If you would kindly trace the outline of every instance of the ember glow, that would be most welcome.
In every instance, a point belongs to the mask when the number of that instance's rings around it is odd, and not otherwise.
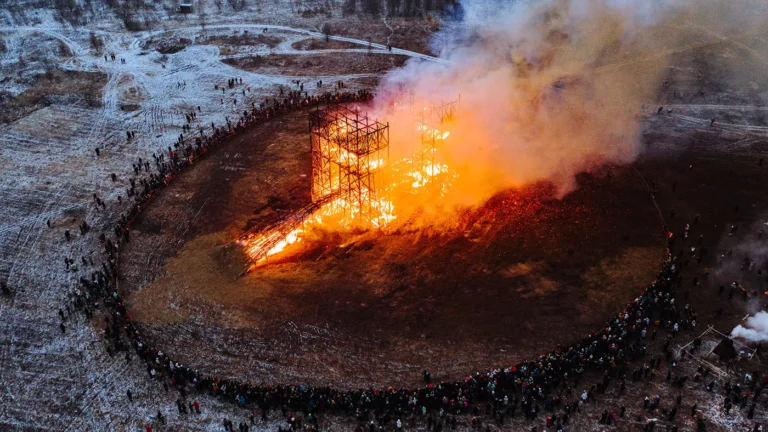
[[[272,226],[253,230],[240,240],[247,254],[257,265],[282,252],[289,246],[303,241],[316,229],[348,230],[353,229],[385,229],[398,219],[407,219],[414,211],[413,203],[426,201],[446,195],[457,175],[447,164],[438,162],[440,153],[439,143],[447,141],[451,132],[419,124],[414,127],[412,137],[414,150],[412,156],[390,161],[381,154],[385,148],[368,144],[353,147],[349,143],[353,131],[341,118],[326,126],[327,139],[313,140],[313,204]]]

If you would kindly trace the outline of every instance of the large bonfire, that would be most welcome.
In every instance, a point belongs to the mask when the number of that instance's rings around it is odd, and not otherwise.
[[[342,120],[336,120],[328,126],[328,139],[321,142],[322,147],[316,150],[328,157],[331,169],[326,182],[317,181],[318,174],[313,172],[313,204],[273,226],[247,234],[239,241],[256,265],[266,262],[268,258],[281,253],[289,246],[305,240],[312,231],[318,229],[387,229],[394,221],[406,221],[414,212],[413,203],[434,201],[447,194],[453,181],[459,175],[448,164],[440,162],[440,145],[450,138],[450,133],[447,129],[455,118],[455,106],[451,104],[451,113],[437,118],[436,114],[430,111],[434,118],[426,119],[424,114],[431,109],[424,107],[416,118],[420,119],[411,129],[413,133],[405,139],[412,142],[412,155],[391,160],[377,155],[372,158],[362,157],[343,145],[352,131],[347,123]],[[342,168],[352,166],[356,172],[364,172],[376,177],[376,189],[372,184],[360,185],[355,193],[343,193],[344,186]],[[398,111],[407,110],[413,111],[413,107],[397,107]]]
[[[312,226],[343,228],[381,228],[417,220],[430,224],[455,209],[477,206],[502,189],[543,181],[553,183],[561,196],[574,188],[576,174],[604,163],[622,164],[632,162],[642,149],[639,117],[645,103],[657,97],[656,92],[667,70],[668,54],[659,55],[658,46],[677,45],[688,33],[678,22],[687,16],[686,1],[653,3],[635,1],[605,2],[566,0],[553,2],[470,2],[465,5],[464,22],[459,26],[448,26],[434,38],[433,50],[440,52],[441,62],[409,61],[404,67],[390,72],[377,90],[376,116],[390,120],[392,126],[391,159],[371,159],[361,166],[377,173],[377,189],[357,187],[357,203],[332,193],[343,185],[330,181],[328,199],[315,201],[316,207],[305,209],[285,228],[248,235],[243,242],[253,260],[261,261],[308,237]],[[454,122],[418,123],[427,101],[451,100],[461,93],[461,118]],[[729,23],[754,21],[758,15],[741,13],[752,8],[696,8],[704,19],[727,34]],[[333,160],[342,164],[356,157],[340,146],[325,149]],[[344,124],[337,124],[337,135],[347,134]],[[395,109],[393,101],[412,101]],[[435,144],[424,147],[425,137]],[[370,209],[360,208],[359,202],[365,202]]]

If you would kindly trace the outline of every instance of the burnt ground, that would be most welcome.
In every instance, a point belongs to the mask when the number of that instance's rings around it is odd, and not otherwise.
[[[580,178],[580,187],[562,200],[555,199],[553,189],[543,184],[500,193],[479,209],[463,211],[456,226],[410,231],[376,232],[342,236],[333,234],[302,247],[296,254],[263,267],[244,278],[236,278],[243,267],[239,261],[227,261],[221,248],[250,226],[306,204],[309,198],[309,153],[304,117],[300,113],[262,126],[231,141],[169,186],[143,213],[120,260],[131,313],[154,342],[188,362],[213,373],[258,381],[331,384],[352,388],[371,385],[414,385],[425,368],[446,379],[531,357],[587,334],[627,303],[653,278],[663,258],[664,236],[658,214],[643,179],[629,167],[613,167]]]
[[[526,359],[592,331],[631,300],[654,276],[664,253],[662,223],[682,237],[682,228],[699,214],[690,242],[709,251],[727,250],[744,237],[726,235],[727,225],[742,224],[742,236],[765,215],[768,204],[764,186],[765,169],[756,163],[768,145],[759,129],[746,128],[732,118],[751,124],[760,111],[718,115],[721,123],[709,128],[707,118],[717,105],[697,105],[708,95],[687,90],[699,85],[709,88],[727,72],[701,62],[707,75],[671,73],[659,99],[667,103],[678,102],[672,113],[646,115],[643,157],[631,167],[612,167],[580,177],[578,190],[557,201],[546,184],[500,193],[481,208],[462,212],[457,226],[421,231],[332,236],[305,246],[295,256],[277,261],[240,280],[241,263],[227,259],[222,247],[252,225],[301,207],[309,201],[309,151],[303,114],[277,120],[234,139],[160,193],[133,230],[132,241],[121,259],[130,310],[150,340],[190,364],[212,374],[261,382],[306,383],[348,388],[373,385],[416,385],[423,369],[430,369],[438,379],[459,379],[465,374]],[[687,249],[678,264],[685,267],[683,282],[689,301],[707,324],[721,306],[715,288],[739,276],[713,266],[714,251],[707,253],[700,264]],[[725,306],[725,318],[716,324],[726,331],[748,310],[735,300]],[[656,185],[659,210],[654,206],[648,189]],[[714,102],[734,104],[716,92]],[[692,277],[702,281],[694,289]]]

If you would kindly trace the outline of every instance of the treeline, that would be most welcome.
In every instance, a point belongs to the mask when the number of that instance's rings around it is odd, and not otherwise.
[[[181,0],[34,0],[36,5],[53,9],[58,20],[76,26],[85,25],[105,9],[115,14],[129,31],[138,31],[150,28],[160,19],[163,12],[168,16],[173,16]],[[305,14],[309,11],[315,11],[311,14],[325,14],[330,16],[332,11],[340,6],[344,15],[365,14],[376,16],[382,15],[402,17],[417,17],[429,13],[455,10],[461,0],[288,0],[292,11],[298,10]],[[212,3],[218,11],[228,8],[236,12],[248,9],[249,0],[193,0],[197,14],[204,14],[207,4]],[[11,4],[12,0],[0,0],[0,5]],[[317,7],[306,9],[306,3],[314,3]]]
[[[66,22],[74,26],[84,25],[93,19],[99,12],[105,8],[115,14],[123,23],[128,31],[138,31],[150,28],[156,22],[155,12],[162,7],[168,8],[162,0],[46,0],[46,6],[54,10],[56,18],[61,22]]]
[[[113,10],[116,15],[123,23],[128,31],[140,31],[152,28],[155,23],[155,6],[144,0],[103,0],[109,8]],[[156,1],[155,3],[161,3]]]
[[[93,15],[93,5],[91,1],[81,4],[76,0],[50,0],[50,6],[55,12],[55,16],[59,21],[66,22],[74,26],[85,24],[88,20],[89,17]]]
[[[393,16],[412,17],[419,16],[426,12],[438,12],[458,6],[460,0],[344,0],[343,5],[343,14],[348,15],[360,12],[373,15],[380,15],[385,13],[389,16]]]

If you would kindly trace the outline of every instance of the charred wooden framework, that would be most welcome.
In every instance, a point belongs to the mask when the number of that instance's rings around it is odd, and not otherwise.
[[[357,109],[338,105],[311,112],[309,116],[310,141],[312,160],[312,201],[318,205],[328,202],[338,205],[346,218],[358,220],[376,225],[376,208],[379,198],[376,187],[377,179],[381,172],[380,168],[389,159],[389,125],[371,119]]]
[[[418,156],[420,162],[423,170],[428,170],[435,166],[439,138],[434,131],[440,129],[443,124],[452,120],[458,116],[460,98],[453,101],[436,103],[422,109],[417,118],[418,123],[417,127],[421,134],[421,147]]]
[[[237,243],[250,245],[246,250],[250,262],[243,273],[254,268],[256,264],[266,258],[268,253],[296,229],[304,224],[322,205],[335,205],[340,207],[332,211],[342,213],[346,217],[372,223],[376,227],[374,200],[378,199],[376,188],[376,179],[382,165],[388,161],[389,125],[373,120],[358,110],[335,104],[325,109],[309,112],[309,125],[312,165],[312,203],[274,222],[256,225],[241,236]]]

